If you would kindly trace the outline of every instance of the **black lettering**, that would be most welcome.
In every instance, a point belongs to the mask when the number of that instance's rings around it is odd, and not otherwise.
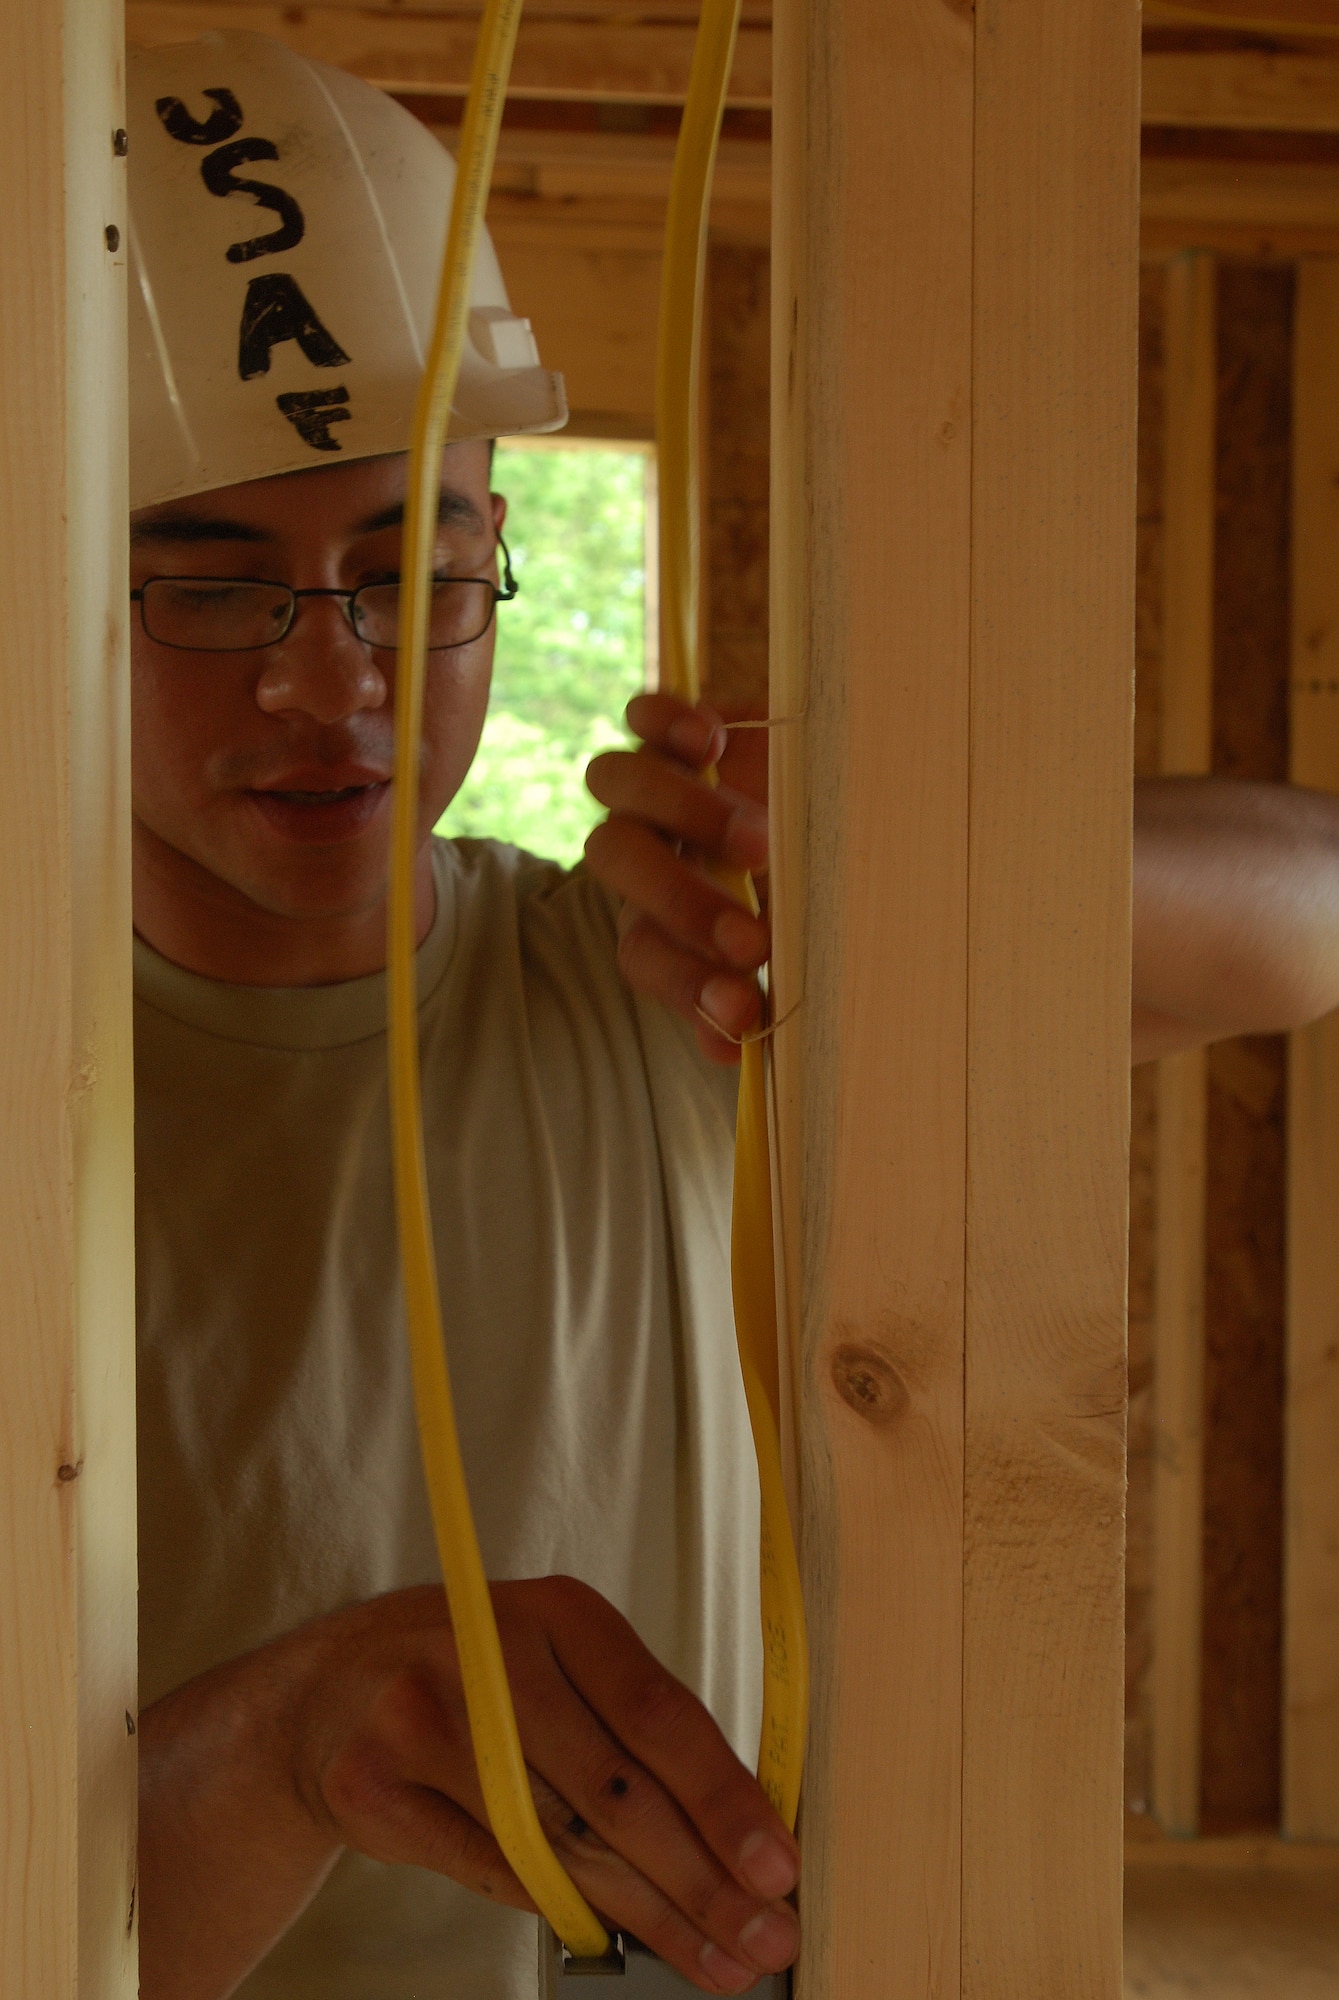
[[[261,208],[269,209],[281,218],[280,229],[230,246],[226,253],[229,262],[240,263],[295,247],[303,238],[306,223],[297,201],[286,192],[270,184],[237,176],[232,169],[251,160],[278,160],[278,147],[262,137],[239,139],[209,154],[201,163],[201,175],[211,194],[223,198],[235,192],[249,194]]]
[[[217,107],[203,123],[195,121],[182,99],[166,95],[156,101],[157,115],[170,136],[183,143],[200,146],[215,146],[232,137],[242,125],[244,114],[234,94],[227,88],[205,89],[202,95],[213,100]]]
[[[294,426],[305,443],[320,451],[340,451],[339,441],[330,435],[330,424],[349,420],[351,413],[348,408],[349,392],[343,384],[328,389],[304,392],[289,392],[278,395],[276,401],[278,409]]]
[[[249,280],[239,331],[238,369],[243,381],[268,372],[273,346],[296,339],[306,359],[317,367],[334,367],[348,363],[350,358],[324,326],[292,275],[272,272]]]

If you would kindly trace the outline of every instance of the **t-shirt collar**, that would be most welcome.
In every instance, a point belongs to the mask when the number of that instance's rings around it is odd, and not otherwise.
[[[207,978],[176,966],[136,935],[134,942],[135,999],[185,1024],[228,1040],[292,1050],[317,1050],[357,1042],[385,1032],[386,1018],[386,975],[382,971],[329,985],[292,988],[236,985]],[[416,956],[419,1001],[421,1006],[445,976],[455,935],[455,901],[448,841],[433,841],[433,869],[436,903],[432,925]]]

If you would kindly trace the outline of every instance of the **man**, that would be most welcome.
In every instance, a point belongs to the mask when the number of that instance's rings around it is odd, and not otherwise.
[[[130,82],[137,318],[132,322],[132,600],[142,1612],[140,1913],[145,1999],[528,2000],[535,1989],[534,1920],[485,1826],[417,1458],[391,1205],[384,1047],[384,892],[395,665],[392,647],[408,413],[450,185],[444,155],[390,100],[252,37],[227,35],[136,59]],[[733,1354],[727,1259],[733,1040],[752,1020],[768,935],[708,880],[702,862],[766,867],[759,735],[726,740],[714,715],[648,695],[629,712],[648,753],[598,759],[591,784],[612,813],[573,875],[501,847],[430,839],[478,744],[506,564],[486,438],[561,416],[491,270],[442,475],[417,868],[421,1047],[434,1224],[465,1460],[541,1820],[583,1893],[709,1992],[739,1992],[794,1956],[796,1848],[749,1774],[758,1710],[756,1487]],[[1339,998],[1339,817],[1329,803],[1258,788],[1155,788],[1141,827],[1136,1019],[1140,1054],[1303,1018]]]

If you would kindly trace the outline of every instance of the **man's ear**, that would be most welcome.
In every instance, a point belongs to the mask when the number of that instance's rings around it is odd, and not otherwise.
[[[508,505],[506,497],[499,493],[493,491],[490,495],[495,531],[500,535],[504,527]]]

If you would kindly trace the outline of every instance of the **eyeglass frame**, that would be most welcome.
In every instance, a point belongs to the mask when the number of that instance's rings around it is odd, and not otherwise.
[[[130,601],[140,603],[141,627],[153,643],[172,650],[238,653],[265,650],[284,641],[293,629],[298,613],[299,599],[318,597],[331,597],[343,600],[346,619],[355,637],[373,651],[393,651],[394,647],[373,645],[357,630],[351,606],[364,590],[384,588],[388,582],[400,579],[384,579],[347,590],[331,587],[295,588],[276,580],[258,577],[192,576],[151,576],[129,593]],[[258,644],[244,647],[196,648],[158,639],[149,631],[144,610],[144,592],[155,582],[255,584],[287,592],[290,600],[289,618],[282,632]],[[461,646],[478,643],[492,625],[498,604],[515,600],[519,590],[505,538],[499,533],[496,540],[503,557],[503,582],[501,588],[490,579],[475,576],[434,578],[433,582],[486,584],[494,598],[486,623],[472,639],[453,641],[424,649],[431,652],[453,650]]]

